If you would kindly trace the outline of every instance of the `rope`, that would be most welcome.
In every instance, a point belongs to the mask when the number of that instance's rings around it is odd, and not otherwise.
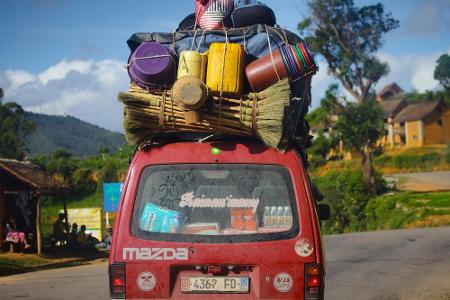
[[[173,63],[174,62],[175,64],[175,61],[172,55],[168,54],[163,54],[165,55],[159,55],[151,56],[141,57],[135,58],[137,57],[132,58],[128,64],[126,64],[126,67],[129,68],[132,64],[134,61],[138,61],[142,60],[151,59],[167,57],[170,57]]]
[[[198,53],[199,51],[201,46],[205,40],[206,36],[205,38],[205,31],[207,30],[203,30],[202,33],[201,39],[199,44],[198,45],[197,49],[196,50]]]
[[[167,93],[163,92],[162,97],[162,101],[160,109],[159,122],[159,123],[163,130],[164,130],[165,126],[165,108],[166,94]]]
[[[257,103],[258,97],[257,93],[253,93],[252,113],[252,134],[255,135],[256,135],[257,131],[257,123],[256,119],[257,115]]]
[[[197,34],[198,30],[199,29],[195,29],[194,34],[191,45],[190,50],[192,51],[193,49]]]
[[[219,98],[219,118],[218,122],[219,128],[219,132],[221,132],[221,124],[222,106],[223,90],[225,66],[226,58],[228,43],[228,34],[225,28],[223,28],[225,35],[225,43],[224,47],[222,64],[221,79],[220,91]]]
[[[244,47],[244,51],[247,52],[247,45],[246,36],[248,28],[249,27],[245,27],[242,29],[243,33],[243,39]]]
[[[266,34],[269,47],[270,54],[273,68],[279,81],[281,81],[281,77],[279,76],[275,63],[273,55],[273,53],[272,49],[269,35],[268,31],[268,27],[269,26],[265,25],[266,29]]]
[[[173,97],[171,97],[171,115],[172,123],[172,127],[175,132],[177,132],[175,123],[174,108]],[[165,93],[167,91],[164,91],[164,95]]]
[[[280,27],[281,30],[283,35],[284,39],[283,41],[287,44],[289,44],[287,35],[283,27]]]
[[[242,104],[243,98],[241,95],[240,100],[240,105],[239,109],[240,115],[240,121],[239,128],[240,134],[242,137],[242,125],[243,119]]]
[[[265,25],[266,31],[267,32],[269,30],[276,34],[276,35],[280,37],[281,41],[288,45],[289,43],[287,36],[283,28],[280,27],[280,29],[283,33],[283,35],[277,30],[275,28]]]

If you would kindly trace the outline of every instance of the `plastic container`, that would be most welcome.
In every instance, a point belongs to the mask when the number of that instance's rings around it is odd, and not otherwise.
[[[147,42],[140,45],[130,57],[128,67],[129,74],[132,81],[144,88],[153,88],[172,83],[175,77],[176,67],[174,55],[171,51],[162,45],[156,42]]]
[[[221,92],[224,94],[237,95],[241,94],[243,86],[244,66],[244,49],[242,45],[233,43],[212,43],[208,53],[208,61],[206,85],[212,92],[217,94]]]
[[[284,63],[280,50],[275,50],[277,51],[273,51],[273,62],[270,54],[256,60],[248,65],[245,70],[247,78],[251,87],[254,92],[260,92],[264,90],[274,84],[280,80],[288,77],[288,72]]]
[[[178,69],[178,73],[177,77],[178,79],[184,76],[194,76],[198,78],[204,82],[206,81],[207,61],[208,60],[207,53],[202,53],[195,51],[187,50],[183,50],[180,54]]]
[[[297,67],[298,67],[300,72],[300,76],[304,77],[313,75],[318,69],[318,67],[310,50],[306,43],[298,43],[298,44],[290,46],[291,52],[295,59]]]
[[[224,25],[227,27],[231,22],[229,21],[229,17],[234,8],[234,0],[196,0],[196,22],[199,27],[203,29],[214,30],[218,30],[223,29]]]
[[[200,123],[201,119],[200,115],[198,111],[203,105],[206,101],[208,97],[207,89],[205,85],[199,78],[192,76],[184,76],[176,81],[172,89],[172,97],[178,106],[186,110],[185,115],[185,124],[191,124]]]

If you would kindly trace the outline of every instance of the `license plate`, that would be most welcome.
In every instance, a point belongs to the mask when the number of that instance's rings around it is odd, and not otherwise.
[[[249,277],[181,277],[181,292],[186,293],[249,293]]]

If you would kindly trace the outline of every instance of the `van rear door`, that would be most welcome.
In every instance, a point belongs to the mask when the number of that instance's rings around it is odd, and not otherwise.
[[[285,299],[303,299],[305,292],[305,265],[316,262],[310,204],[307,196],[299,167],[293,169],[286,166],[271,164],[202,163],[198,164],[167,164],[146,166],[140,174],[139,184],[130,190],[136,197],[124,204],[129,207],[123,217],[124,224],[132,224],[128,228],[121,226],[117,243],[120,247],[115,260],[125,262],[127,298],[178,298],[195,299],[202,298],[247,299],[262,298]]]

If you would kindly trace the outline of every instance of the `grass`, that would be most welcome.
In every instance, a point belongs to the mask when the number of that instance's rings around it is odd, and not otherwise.
[[[29,255],[11,254],[0,254],[0,262],[1,270],[4,271],[5,269],[14,270],[20,271],[21,270],[33,268],[45,265],[51,262],[51,260],[46,258],[35,255]]]
[[[379,156],[375,157],[373,162],[376,169],[384,174],[418,172],[445,171],[450,170],[450,146],[442,145],[434,145],[415,148],[389,150]],[[351,160],[346,160],[328,161],[326,164],[314,169],[310,170],[313,175],[321,176],[332,170],[341,171],[345,171],[354,170],[360,168],[361,162],[361,158],[356,158]]]
[[[368,226],[369,230],[411,228],[437,226],[450,226],[450,192],[421,193],[405,192],[397,192],[395,193],[388,193],[373,199],[369,203],[366,209],[368,217]]]
[[[43,255],[39,256],[34,254],[27,254],[23,255],[14,253],[15,254],[8,253],[4,254],[0,254],[0,276],[6,276],[15,274],[44,269],[64,267],[70,267],[82,265],[97,259],[106,259],[107,253],[99,252],[100,253],[95,253],[90,256],[76,257],[52,257]]]

